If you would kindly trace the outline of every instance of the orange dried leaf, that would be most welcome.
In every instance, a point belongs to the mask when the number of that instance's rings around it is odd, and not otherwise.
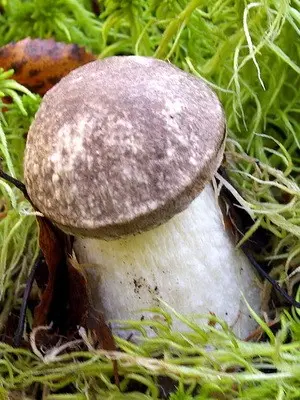
[[[27,38],[16,43],[12,43],[0,48],[0,67],[6,70],[14,69],[13,79],[26,87],[33,92],[43,95],[57,83],[62,78],[67,75],[70,71],[96,59],[94,55],[88,52],[83,48],[75,44],[68,44],[56,42],[51,39],[33,39]]]
[[[117,350],[114,338],[111,330],[105,320],[104,315],[93,307],[91,294],[90,292],[88,297],[89,301],[88,308],[86,323],[86,328],[91,331],[93,338],[95,347],[97,347],[109,351],[113,351]],[[82,268],[75,258],[69,258],[69,265],[76,271],[83,271]],[[112,360],[115,383],[119,385],[118,365],[116,360]],[[74,304],[77,304],[77,301],[74,301]]]
[[[48,271],[41,271],[42,277],[40,276],[38,280],[44,282],[40,304],[36,307],[34,315],[34,326],[45,325],[53,321],[54,326],[61,332],[65,334],[72,333],[76,330],[78,325],[85,325],[87,316],[89,302],[85,278],[80,271],[73,267],[69,261],[65,249],[66,235],[55,227],[45,218],[37,217],[40,229],[39,244],[44,256]]]
[[[94,310],[89,297],[86,280],[76,260],[70,257],[65,250],[65,247],[68,242],[68,237],[61,231],[56,228],[45,218],[37,217],[40,229],[39,244],[44,256],[48,271],[41,271],[43,276],[38,277],[39,287],[43,286],[41,300],[40,304],[35,308],[34,321],[34,326],[46,325],[53,321],[55,327],[63,334],[73,334],[77,330],[77,326],[83,326],[89,329],[93,332],[97,345],[106,350],[116,350],[115,344],[111,330],[105,322],[103,315]]]
[[[35,326],[44,325],[48,324],[48,316],[54,294],[55,282],[58,268],[64,261],[64,251],[51,225],[46,218],[37,217],[40,230],[39,241],[40,247],[43,253],[48,269],[47,281],[46,288],[42,294],[41,303],[35,308],[34,323]]]
[[[88,313],[87,317],[86,326],[93,334],[95,345],[106,350],[116,350],[116,346],[111,330],[105,321],[104,315],[98,311],[93,307],[91,294],[89,291],[89,302]],[[83,267],[79,264],[75,258],[69,258],[68,262],[70,267],[71,267],[76,271],[81,271],[84,273]]]

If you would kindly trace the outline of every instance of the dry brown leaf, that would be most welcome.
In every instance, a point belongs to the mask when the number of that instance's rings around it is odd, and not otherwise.
[[[12,43],[0,48],[0,66],[6,70],[14,69],[13,79],[26,87],[33,92],[43,95],[51,88],[62,78],[67,75],[70,71],[96,59],[94,55],[88,52],[83,48],[75,44],[68,44],[56,42],[51,39],[33,39],[27,38],[16,43]]]
[[[93,333],[96,345],[106,350],[116,350],[115,344],[111,330],[105,322],[103,315],[94,310],[89,294],[86,280],[76,260],[69,255],[72,251],[72,245],[69,237],[52,225],[50,221],[45,218],[37,217],[40,229],[39,243],[49,271],[41,271],[42,276],[36,277],[42,290],[42,294],[40,304],[35,308],[34,319],[34,326],[47,325],[51,322],[58,332],[67,336],[74,335],[78,326],[82,326],[92,331]],[[117,383],[118,376],[116,370],[116,363],[114,363],[115,369],[115,378]]]
[[[89,299],[87,318],[86,323],[86,329],[92,332],[93,339],[95,347],[110,351],[114,351],[117,350],[115,342],[110,327],[106,324],[105,319],[103,314],[95,310],[92,303],[92,296],[87,286],[88,299]],[[77,261],[74,257],[68,260],[69,265],[75,270],[85,272]],[[115,383],[119,386],[119,377],[118,372],[117,361],[113,360],[112,363],[113,363]],[[77,304],[77,301],[74,301],[74,304]]]
[[[67,241],[67,236],[62,232],[56,228],[45,218],[37,217],[40,229],[39,243],[45,259],[48,271],[41,271],[37,279],[42,292],[40,304],[36,307],[34,315],[34,326],[46,325],[52,322],[54,326],[60,333],[67,334],[73,334],[79,324],[85,326],[87,315],[89,301],[85,278],[81,273],[68,262],[68,257],[65,248]]]
[[[46,281],[45,288],[42,295],[40,304],[36,307],[34,315],[34,326],[47,325],[49,321],[48,320],[51,305],[53,300],[54,292],[58,269],[65,264],[65,258],[63,246],[54,231],[49,221],[45,218],[37,217],[40,230],[39,239],[39,243],[45,259],[48,269],[46,277],[39,278],[39,281]]]

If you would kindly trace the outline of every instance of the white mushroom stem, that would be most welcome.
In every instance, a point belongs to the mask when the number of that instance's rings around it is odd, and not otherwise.
[[[207,185],[201,194],[192,202],[188,208],[164,224],[147,232],[113,241],[85,238],[77,238],[75,242],[75,251],[80,263],[90,265],[86,267],[95,306],[103,311],[108,320],[123,319],[141,319],[144,309],[160,305],[158,298],[162,299],[180,313],[192,317],[198,314],[214,313],[228,322],[240,337],[246,337],[255,327],[255,322],[251,317],[243,298],[243,295],[255,312],[260,310],[260,298],[254,272],[248,261],[241,251],[235,248],[224,226],[220,209],[211,186]],[[175,328],[182,329],[179,323]]]

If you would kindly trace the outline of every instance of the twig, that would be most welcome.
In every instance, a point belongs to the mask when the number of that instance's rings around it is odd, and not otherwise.
[[[278,291],[285,300],[291,305],[297,308],[300,308],[300,302],[297,301],[291,296],[279,285],[277,281],[272,278],[260,265],[255,259],[251,252],[249,250],[247,246],[247,244],[242,244],[241,248],[248,259],[252,265],[261,276],[265,279],[272,285],[274,289]]]
[[[13,343],[15,347],[19,347],[22,339],[24,329],[26,313],[27,305],[30,294],[34,280],[36,271],[42,262],[43,260],[43,255],[41,251],[40,251],[34,264],[27,281],[23,296],[22,303],[20,311],[18,324],[14,337]]]
[[[0,166],[0,178],[2,178],[8,182],[12,184],[22,192],[25,198],[31,202],[25,185],[20,181],[12,177],[3,171]]]
[[[297,301],[291,296],[280,286],[276,280],[271,277],[255,259],[252,252],[249,248],[249,244],[250,240],[248,240],[240,246],[240,247],[252,265],[261,277],[267,280],[278,293],[291,305],[297,308],[300,308],[300,302]],[[227,189],[223,187],[222,190],[227,203],[229,207],[228,211],[231,215],[232,220],[236,223],[236,233],[241,240],[243,233],[243,227],[238,223],[239,219],[237,212],[237,207],[233,201],[230,198],[231,193]],[[219,170],[220,175],[234,187],[224,167],[220,167]]]

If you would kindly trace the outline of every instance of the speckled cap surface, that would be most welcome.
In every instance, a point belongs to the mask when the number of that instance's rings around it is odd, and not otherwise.
[[[201,80],[180,70],[169,63],[151,58],[135,56],[117,56],[89,63],[73,71],[50,90],[45,96],[28,135],[25,154],[25,182],[30,198],[37,209],[68,233],[78,235],[110,239],[147,230],[164,222],[187,207],[213,176],[222,159],[225,137],[225,117],[220,103],[214,92]]]

